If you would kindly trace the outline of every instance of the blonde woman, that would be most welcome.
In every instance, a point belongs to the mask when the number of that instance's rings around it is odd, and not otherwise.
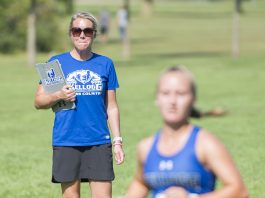
[[[114,178],[112,159],[112,147],[110,134],[109,125],[112,133],[115,158],[118,164],[122,163],[124,159],[120,129],[119,111],[116,99],[116,90],[119,86],[113,62],[110,58],[92,52],[92,45],[97,33],[97,21],[90,13],[76,13],[71,20],[69,30],[69,35],[73,45],[73,49],[69,52],[63,53],[53,57],[49,61],[57,59],[60,63],[68,84],[59,91],[52,94],[45,94],[42,84],[40,84],[37,90],[35,100],[35,107],[38,109],[47,109],[51,107],[60,100],[70,101],[75,102],[76,109],[66,110],[60,111],[55,114],[55,118],[53,130],[53,157],[52,182],[61,183],[62,193],[64,198],[76,198],[80,197],[80,182],[89,182],[92,197],[96,198],[100,197],[111,198],[112,182]]]
[[[194,125],[189,120],[190,114],[196,98],[196,86],[192,74],[186,69],[182,67],[173,67],[164,72],[160,77],[157,87],[156,99],[156,103],[161,115],[163,123],[162,127],[158,130],[154,136],[142,140],[138,145],[137,160],[137,170],[134,178],[129,188],[125,198],[145,198],[151,191],[151,198],[247,198],[248,194],[242,179],[231,157],[225,147],[212,133],[205,129]],[[221,189],[215,189],[216,178],[220,180],[222,184]]]

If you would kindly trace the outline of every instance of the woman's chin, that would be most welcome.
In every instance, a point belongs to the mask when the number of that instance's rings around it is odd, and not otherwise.
[[[79,52],[80,51],[87,51],[88,50],[88,46],[81,46],[77,48]]]
[[[173,118],[169,118],[165,119],[165,123],[167,123],[169,125],[177,125],[183,123],[185,119],[179,117],[175,117]]]

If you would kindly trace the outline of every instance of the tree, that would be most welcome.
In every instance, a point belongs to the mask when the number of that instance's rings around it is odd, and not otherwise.
[[[27,32],[27,48],[28,60],[28,64],[31,66],[35,65],[36,53],[36,0],[31,0],[31,2],[28,15]]]
[[[74,10],[74,4],[73,0],[56,0],[60,3],[62,3],[64,8],[65,8],[65,12],[68,14],[72,14]]]
[[[238,13],[242,13],[242,0],[235,0],[235,11]]]
[[[61,18],[65,16],[66,12],[66,7],[65,3],[60,4],[58,1],[54,0],[18,0],[1,0],[0,7],[0,53],[15,53],[13,52],[28,50],[29,46],[33,46],[34,37],[29,35],[35,35],[35,45],[36,51],[45,52],[49,52],[53,50],[64,50],[67,44],[65,41],[68,37],[65,33],[65,28],[63,30],[60,22]],[[33,10],[32,9],[34,6],[35,18],[32,14]],[[35,29],[33,26],[35,19]]]
[[[128,22],[130,19],[131,14],[130,9],[130,0],[124,0],[124,6],[127,10],[128,16]]]
[[[73,13],[74,7],[73,0],[66,0],[66,12],[69,14]]]
[[[19,49],[23,49],[25,46],[26,28],[26,12],[28,5],[29,4],[23,3],[19,3],[15,0],[1,0],[0,9],[0,30],[1,28],[0,35],[0,53],[10,53],[18,50]]]
[[[254,6],[256,7],[257,3],[256,0],[252,0]]]
[[[235,7],[233,16],[232,33],[232,54],[234,58],[235,58],[239,57],[240,51],[239,32],[240,34],[239,28],[240,30],[240,14],[242,11],[241,2],[243,1],[239,0],[235,0]]]
[[[142,12],[143,16],[148,16],[152,15],[153,9],[154,0],[141,0],[143,1]]]
[[[124,7],[127,11],[127,21],[128,19],[127,32],[126,37],[123,41],[123,51],[122,56],[124,60],[129,60],[131,55],[131,51],[130,34],[130,28],[129,21],[131,16],[130,11],[130,0],[124,0]]]

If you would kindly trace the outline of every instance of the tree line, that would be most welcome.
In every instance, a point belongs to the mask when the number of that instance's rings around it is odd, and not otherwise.
[[[0,29],[1,27],[0,36],[1,37],[0,44],[0,53],[10,53],[25,50],[29,51],[50,52],[50,51],[63,48],[62,43],[58,35],[63,34],[58,26],[60,18],[73,12],[74,6],[73,0],[19,0],[21,1],[13,0],[1,0],[0,5]],[[239,56],[239,16],[242,11],[242,2],[247,0],[234,0],[235,4],[235,12],[233,22],[233,33],[232,35],[233,39],[232,46],[233,56]],[[143,13],[150,15],[156,0],[141,0],[143,3]],[[124,0],[124,3],[130,11],[130,0]],[[33,49],[35,45],[37,49]],[[36,37],[33,35],[39,35]]]
[[[48,52],[57,48],[61,47],[58,39],[58,35],[60,35],[60,28],[58,28],[59,21],[60,17],[72,12],[73,8],[73,1],[65,0],[1,0],[0,5],[0,35],[1,39],[0,44],[0,53],[12,53],[18,51],[26,50],[27,42],[28,20],[29,15],[33,13],[36,18],[35,30],[37,35],[36,42],[37,50],[43,52]]]

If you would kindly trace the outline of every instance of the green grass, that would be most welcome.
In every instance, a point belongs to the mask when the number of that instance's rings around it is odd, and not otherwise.
[[[194,123],[209,129],[224,142],[232,155],[239,169],[250,192],[250,197],[259,198],[265,197],[264,187],[265,183],[264,178],[265,147],[263,141],[265,109],[264,94],[265,75],[264,62],[265,43],[264,2],[258,1],[256,9],[250,2],[244,4],[245,13],[241,18],[241,55],[239,59],[232,59],[230,50],[231,32],[232,3],[228,1],[221,3],[205,3],[201,4],[169,1],[170,5],[158,1],[152,18],[140,18],[140,8],[138,4],[134,4],[131,25],[132,55],[130,61],[123,61],[121,57],[122,46],[119,42],[114,19],[110,39],[110,43],[106,45],[95,43],[95,52],[101,53],[113,58],[121,86],[118,92],[118,98],[121,114],[121,127],[125,142],[126,162],[121,166],[115,166],[116,178],[113,184],[113,196],[123,195],[135,172],[135,147],[139,140],[154,133],[161,126],[160,118],[154,103],[154,95],[157,77],[161,71],[167,67],[180,63],[186,65],[194,74],[197,81],[199,94],[197,106],[205,110],[215,106],[221,106],[228,110],[229,114],[225,117],[194,120]],[[52,111],[37,111],[33,108],[34,94],[39,80],[35,70],[27,66],[25,53],[5,56],[0,54],[0,92],[0,136],[0,173],[0,197],[7,198],[13,198],[60,197],[60,187],[50,183],[51,171],[51,135],[53,116]],[[41,54],[37,57],[39,62],[48,60],[49,54]],[[85,198],[89,192],[86,184],[82,184],[82,194]],[[101,7],[93,6],[87,6],[87,10],[98,11]],[[110,8],[114,11],[118,7],[114,5]],[[66,29],[68,24],[63,23]]]

